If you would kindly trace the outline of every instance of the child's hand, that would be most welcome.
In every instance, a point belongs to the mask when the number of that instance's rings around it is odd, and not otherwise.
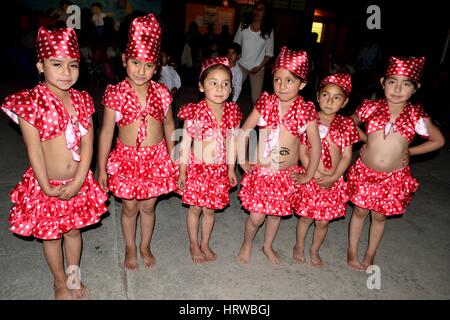
[[[410,157],[409,149],[408,148],[402,156],[401,161],[401,167],[403,168],[408,166],[409,165],[409,161]]]
[[[318,185],[323,188],[328,188],[338,180],[333,176],[330,176],[326,175],[319,178],[316,178],[315,180]]]
[[[304,174],[302,174],[293,172],[290,174],[290,178],[297,184],[305,184],[311,181],[311,178],[309,178]]]
[[[60,195],[62,186],[61,185],[59,186],[51,186],[47,189],[42,188],[43,193],[48,196],[51,197],[58,197]]]
[[[228,174],[228,176],[231,187],[235,187],[237,184],[237,177],[235,172],[233,171],[229,171]]]
[[[247,161],[241,164],[240,165],[240,166],[245,173],[247,173],[247,174],[252,172],[252,169],[250,164]]]
[[[99,171],[98,176],[98,181],[101,187],[104,192],[108,192],[108,190],[107,183],[108,179],[106,171]]]
[[[180,190],[184,190],[186,186],[186,175],[180,173],[177,183],[178,187]]]
[[[72,181],[62,186],[61,187],[60,192],[58,196],[58,199],[63,200],[68,200],[77,195],[82,185],[83,184],[76,181]]]
[[[366,148],[366,144],[365,144],[360,148],[359,155],[361,157],[362,157],[364,153]]]

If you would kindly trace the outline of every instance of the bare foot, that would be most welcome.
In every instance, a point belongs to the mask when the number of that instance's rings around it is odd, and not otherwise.
[[[212,262],[217,260],[217,254],[210,249],[208,245],[204,246],[201,245],[200,248],[205,257],[207,262]]]
[[[89,290],[81,281],[80,283],[80,289],[73,289],[72,291],[74,298],[78,300],[82,300],[87,299],[87,298],[89,295]]]
[[[192,261],[196,264],[201,264],[205,262],[206,260],[204,253],[203,253],[198,245],[194,246],[190,246],[190,251],[192,259]]]
[[[321,258],[318,253],[314,253],[310,252],[311,261],[311,265],[314,267],[318,267],[316,268],[323,266],[323,262],[322,262]]]
[[[125,254],[124,265],[124,269],[127,271],[137,271],[137,249],[136,247],[132,248],[126,247]]]
[[[365,270],[370,266],[374,264],[374,258],[376,257],[372,256],[366,254],[364,257],[363,262],[362,264]]]
[[[266,249],[264,247],[262,248],[263,252],[269,260],[273,265],[278,265],[280,264],[282,260],[278,253],[272,248]]]
[[[149,248],[143,249],[141,247],[140,252],[143,263],[146,268],[153,267],[156,263],[156,259],[151,252],[151,251]]]
[[[71,290],[68,289],[66,283],[65,283],[58,285],[54,284],[55,300],[73,300],[74,298],[73,294],[72,294]]]
[[[237,259],[240,263],[245,265],[249,263],[252,247],[252,245],[247,245],[244,243],[243,243],[240,249],[240,251],[237,257],[236,257]]]
[[[357,257],[351,254],[348,254],[347,261],[348,266],[352,269],[356,271],[364,271],[366,270],[362,264],[358,261]]]
[[[293,258],[295,262],[300,263],[305,263],[306,261],[306,259],[304,255],[304,250],[303,248],[301,249],[296,246],[294,246],[293,251]]]

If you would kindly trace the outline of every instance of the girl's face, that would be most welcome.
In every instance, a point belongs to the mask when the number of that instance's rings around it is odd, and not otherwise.
[[[156,64],[152,62],[146,62],[138,59],[132,58],[126,58],[123,54],[122,58],[123,64],[126,69],[127,74],[129,78],[135,85],[140,86],[145,85],[153,76],[156,70]]]
[[[231,93],[232,90],[231,79],[228,72],[220,68],[210,71],[206,77],[203,81],[203,83],[199,82],[199,90],[205,94],[205,97],[208,104],[220,105],[226,101]]]
[[[324,114],[329,115],[335,114],[342,108],[347,104],[348,100],[342,88],[337,85],[329,83],[324,86],[318,93],[318,100],[321,110]]]
[[[253,10],[253,16],[254,20],[262,20],[264,18],[265,14],[265,5],[261,3],[260,2]]]
[[[414,93],[415,93],[416,89],[413,82],[408,78],[404,76],[396,75],[392,75],[385,78],[381,78],[380,82],[384,89],[385,96],[388,101],[394,104],[402,104],[407,102]],[[420,87],[420,84],[417,86]]]
[[[54,58],[50,57],[52,58],[47,59],[42,62],[37,62],[37,66],[39,73],[43,72],[45,78],[44,82],[50,89],[57,90],[66,91],[72,87],[76,82],[78,78],[79,74],[79,63],[76,59],[68,58]]]
[[[289,71],[285,69],[280,68],[274,72],[273,81],[273,85],[274,91],[278,97],[282,102],[293,102],[298,96],[299,90],[303,89],[306,84],[307,83],[302,81],[296,77]]]

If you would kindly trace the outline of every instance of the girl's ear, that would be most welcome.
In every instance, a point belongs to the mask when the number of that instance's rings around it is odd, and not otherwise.
[[[349,100],[349,97],[347,96],[344,102],[341,107],[341,109],[345,107],[347,104]]]
[[[380,78],[380,83],[383,89],[384,89],[384,82],[385,78],[383,77]]]
[[[421,83],[418,83],[416,86],[415,91],[414,89],[413,94],[417,92],[416,91],[420,89],[421,85]]]
[[[39,73],[43,73],[44,71],[43,64],[44,63],[40,61],[36,63],[36,67],[37,67]]]
[[[299,90],[301,90],[306,86],[307,82],[308,81],[302,81],[299,87]]]
[[[199,91],[203,93],[204,91],[204,90],[203,86],[201,82],[198,83],[199,87]]]
[[[122,58],[122,62],[124,67],[126,67],[127,59],[126,55],[125,55],[123,52],[121,56]]]

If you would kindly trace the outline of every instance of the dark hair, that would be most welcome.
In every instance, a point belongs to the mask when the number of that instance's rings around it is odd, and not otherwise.
[[[263,0],[258,0],[255,4],[253,9],[251,13],[246,16],[244,21],[242,25],[242,29],[244,29],[248,28],[253,21],[253,11],[257,6],[261,4],[264,5],[265,14],[264,15],[261,26],[261,36],[264,40],[265,39],[269,37],[273,29],[272,12],[271,8],[267,1]]]
[[[103,5],[99,2],[93,2],[91,5],[91,7],[97,7],[101,9],[103,9],[102,6]]]
[[[346,98],[349,96],[344,89],[345,88],[343,88],[339,85],[335,83],[331,82],[327,82],[325,83],[319,87],[319,91],[318,89],[319,95],[320,93],[325,86],[329,84],[337,86],[339,88]]]
[[[239,56],[242,52],[242,48],[241,45],[235,42],[231,42],[233,43],[228,44],[227,49],[231,49],[234,50]]]
[[[232,73],[230,68],[222,64],[215,64],[204,70],[200,77],[199,81],[200,81],[203,85],[204,81],[208,75],[210,73],[214,70],[221,69],[225,71],[229,74],[230,78],[230,81],[232,81]]]

